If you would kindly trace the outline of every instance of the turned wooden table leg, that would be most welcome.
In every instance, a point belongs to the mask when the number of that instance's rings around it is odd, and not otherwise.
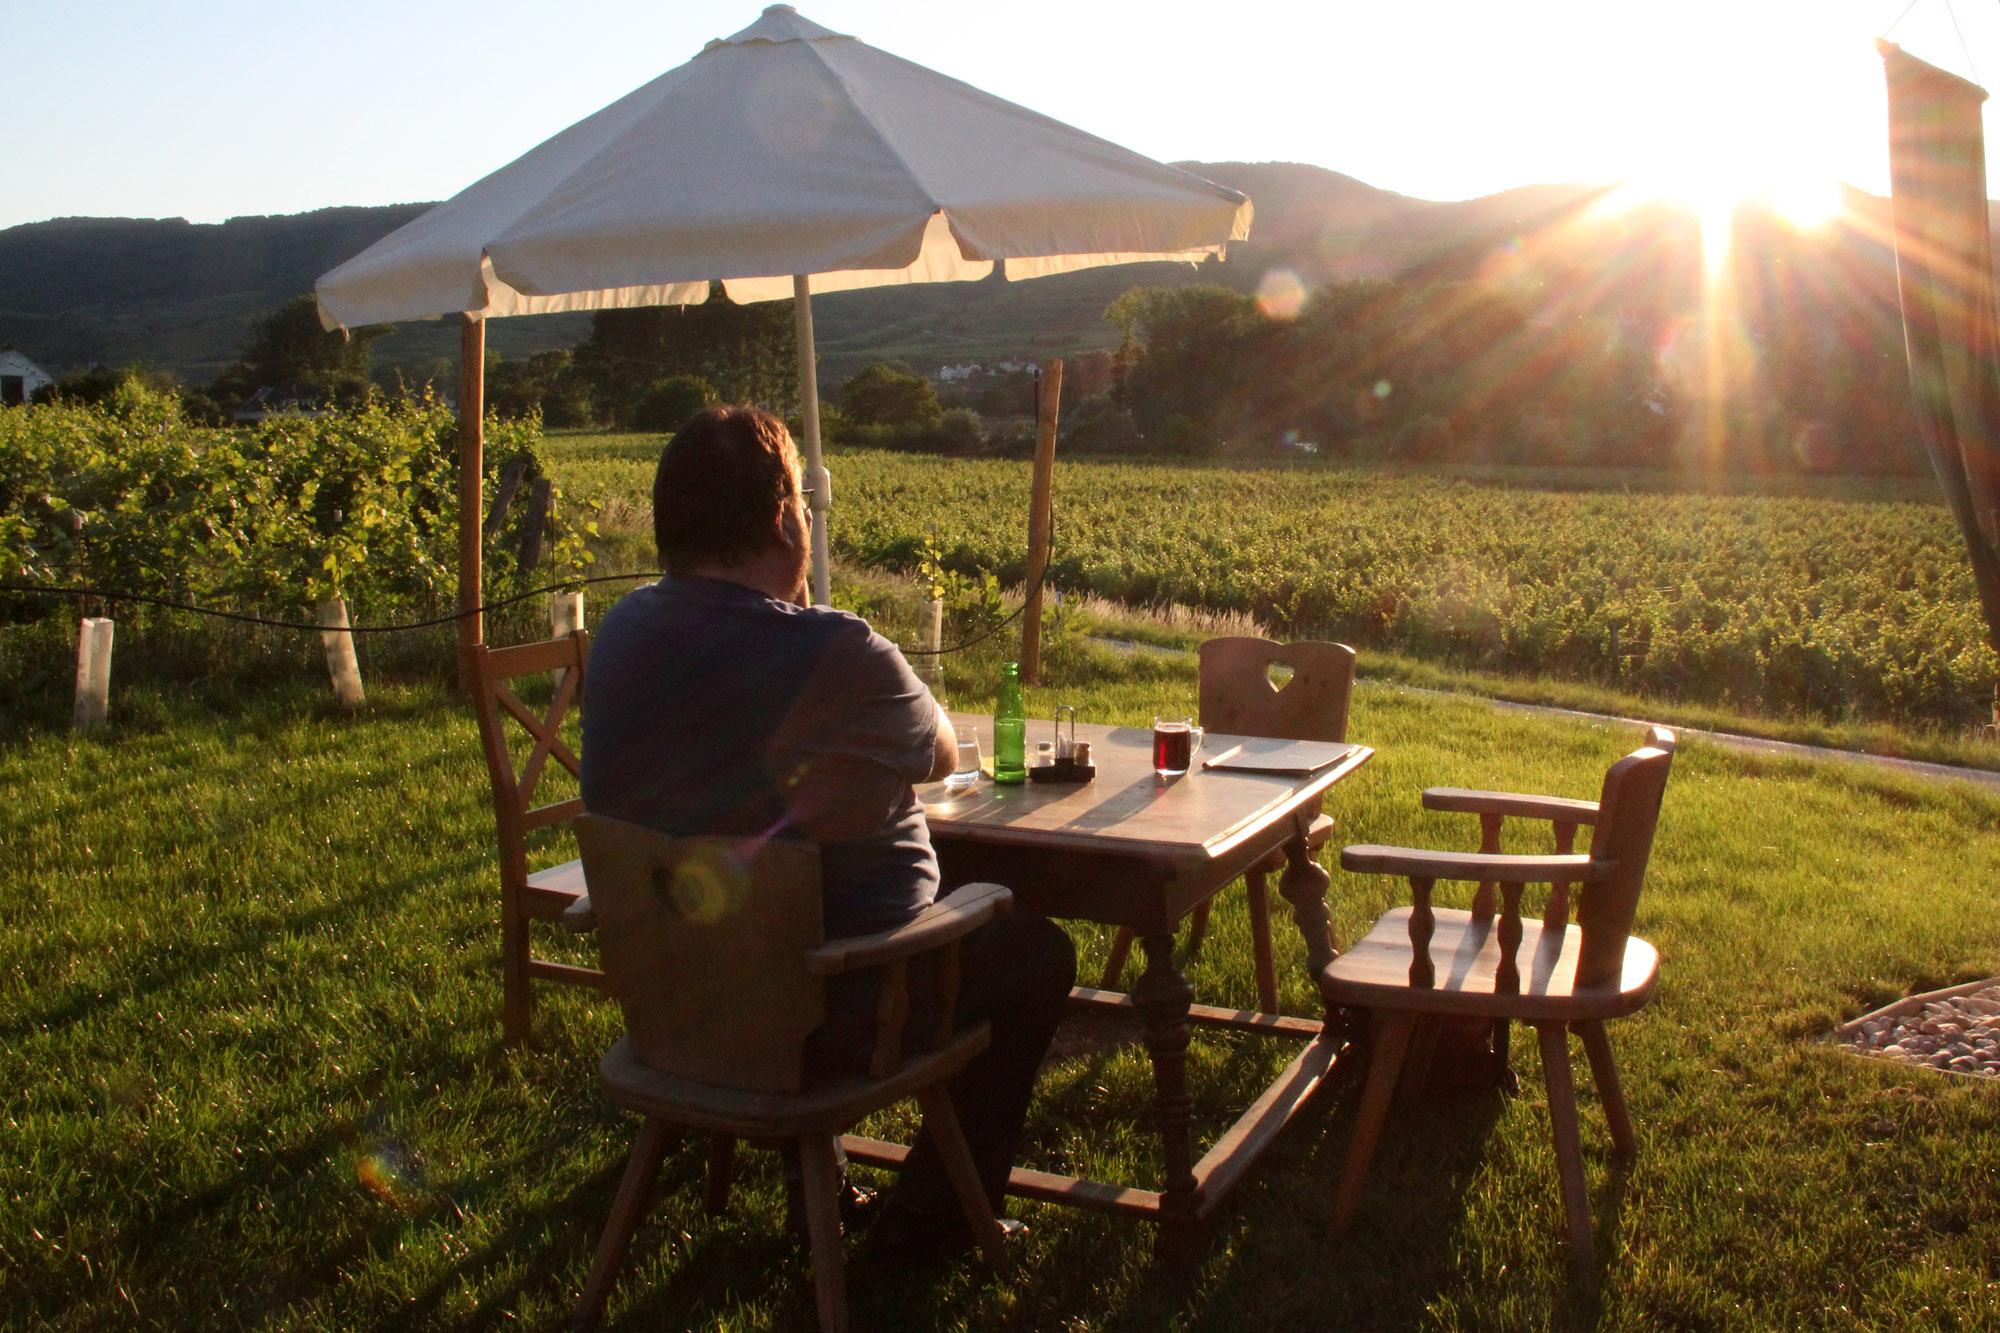
[[[1294,920],[1304,940],[1310,981],[1315,991],[1319,987],[1321,972],[1338,956],[1325,897],[1332,878],[1315,860],[1307,846],[1306,823],[1300,822],[1285,845],[1286,867],[1279,878],[1279,891],[1291,906]]]
[[[1144,1039],[1155,1074],[1154,1109],[1163,1144],[1164,1177],[1159,1246],[1160,1255],[1174,1262],[1191,1262],[1199,1256],[1201,1237],[1195,1216],[1196,1194],[1191,1133],[1192,1103],[1186,1076],[1186,1057],[1191,1035],[1189,1013],[1194,989],[1174,961],[1174,935],[1165,931],[1141,936],[1147,965],[1132,993],[1144,1021]]]

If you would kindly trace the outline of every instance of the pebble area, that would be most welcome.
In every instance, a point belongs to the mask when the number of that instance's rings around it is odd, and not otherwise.
[[[1898,1013],[1884,1013],[1865,1018],[1843,1030],[1843,1038],[1869,1055],[1976,1077],[2000,1078],[2000,980],[1979,990],[1928,1000],[1923,1005]]]

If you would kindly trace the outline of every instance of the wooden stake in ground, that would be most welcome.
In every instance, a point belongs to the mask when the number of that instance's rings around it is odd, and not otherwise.
[[[102,726],[108,717],[108,694],[114,635],[114,621],[108,618],[86,617],[80,622],[72,726],[73,730],[86,731]]]
[[[551,595],[549,610],[552,638],[561,638],[584,627],[584,594],[581,589],[573,590],[558,590]]]
[[[365,702],[347,604],[341,597],[322,600],[315,609],[317,623],[321,626],[320,637],[335,700],[343,709],[357,709]]]
[[[1049,546],[1052,517],[1052,478],[1063,367],[1062,359],[1052,358],[1042,362],[1037,415],[1038,426],[1033,463],[1028,538],[1028,565],[1021,651],[1021,680],[1028,684],[1040,684],[1042,597],[1041,585],[1050,556]]]
[[[565,591],[560,589],[551,595],[549,610],[552,638],[563,638],[583,628],[585,623],[584,593],[582,589]],[[560,690],[568,669],[558,669],[553,676],[553,688]]]
[[[934,692],[941,682],[942,676],[940,650],[942,646],[943,598],[933,595],[926,603],[926,626],[924,646],[928,651],[923,657],[918,674]]]

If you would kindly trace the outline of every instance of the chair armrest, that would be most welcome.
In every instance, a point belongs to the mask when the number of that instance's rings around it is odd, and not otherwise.
[[[830,976],[903,959],[960,938],[1012,908],[1012,894],[1007,888],[987,882],[964,885],[927,907],[911,921],[887,931],[835,940],[806,953],[807,970],[816,976]]]
[[[1422,795],[1422,807],[1430,810],[1539,819],[1581,825],[1593,825],[1599,811],[1598,802],[1594,801],[1490,791],[1438,787],[1425,790]]]
[[[1594,860],[1587,855],[1520,855],[1481,853],[1461,853],[1369,845],[1344,847],[1340,857],[1342,868],[1355,873],[1381,873],[1419,879],[1517,884],[1561,882],[1586,884],[1606,877],[1615,866],[1615,862]]]

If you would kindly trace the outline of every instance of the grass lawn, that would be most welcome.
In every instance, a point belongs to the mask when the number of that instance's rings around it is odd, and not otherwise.
[[[549,992],[527,1050],[500,1049],[492,826],[471,713],[440,679],[376,677],[360,717],[336,716],[310,677],[235,695],[225,684],[149,683],[135,670],[102,736],[70,738],[59,687],[2,704],[0,939],[0,1326],[559,1327],[580,1287],[635,1124],[598,1097],[594,1061],[618,1029],[614,1006],[586,995]],[[2000,1317],[2000,1089],[1849,1059],[1819,1041],[1832,1023],[1904,993],[2000,971],[1998,800],[1967,787],[1874,777],[1851,766],[1770,762],[1690,742],[1677,760],[1639,926],[1666,960],[1656,1003],[1613,1028],[1643,1146],[1629,1173],[1611,1169],[1603,1120],[1585,1079],[1582,1120],[1601,1263],[1573,1277],[1559,1244],[1560,1208],[1533,1043],[1515,1043],[1523,1094],[1443,1100],[1391,1126],[1351,1237],[1326,1239],[1331,1185],[1351,1113],[1344,1102],[1293,1127],[1221,1215],[1206,1262],[1189,1272],[1156,1265],[1146,1226],[1021,1204],[1034,1228],[1008,1283],[963,1270],[924,1284],[858,1256],[849,1273],[858,1326],[903,1328],[1976,1326]],[[1347,840],[1472,846],[1470,822],[1422,814],[1416,791],[1438,782],[1593,795],[1603,767],[1638,737],[1372,683],[1357,695],[1352,733],[1381,752],[1333,801]],[[776,1159],[752,1153],[730,1214],[711,1220],[695,1199],[705,1146],[693,1136],[675,1153],[612,1304],[611,1327],[806,1328],[812,1319],[805,1260],[783,1237]],[[1046,1068],[1025,1151],[1032,1163],[1151,1183],[1150,1075],[1138,1047],[1113,1047]],[[1074,647],[1031,710],[1073,700],[1087,720],[1136,722],[1194,701],[1188,663]],[[1198,1035],[1192,1065],[1200,1132],[1213,1135],[1290,1048]],[[1202,999],[1248,1003],[1253,991],[1241,893],[1228,891],[1192,976]],[[1337,874],[1331,896],[1340,938],[1354,939],[1401,886]],[[954,660],[946,698],[984,707],[994,662]],[[1287,1008],[1315,1012],[1295,938],[1282,942]],[[1109,933],[1081,928],[1085,975],[1101,960]]]

